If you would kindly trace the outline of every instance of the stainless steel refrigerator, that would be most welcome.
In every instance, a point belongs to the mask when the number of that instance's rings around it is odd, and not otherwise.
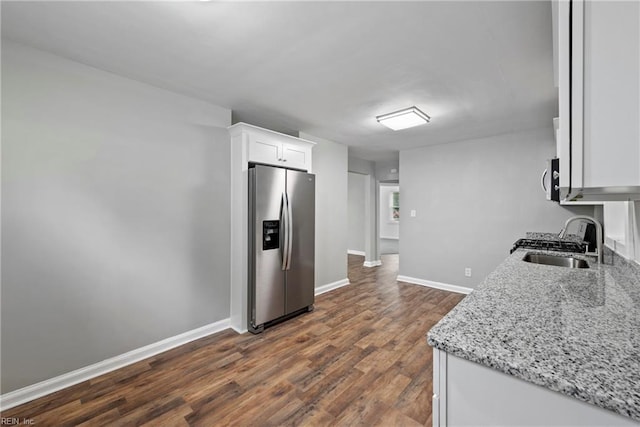
[[[299,171],[261,165],[251,165],[249,173],[249,317],[248,329],[254,333],[262,332],[265,326],[283,320],[300,312],[313,310],[315,285],[314,270],[315,238],[315,175]]]

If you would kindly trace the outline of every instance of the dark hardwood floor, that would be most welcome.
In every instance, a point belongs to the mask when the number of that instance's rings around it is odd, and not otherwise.
[[[397,282],[398,255],[383,256],[383,266],[375,268],[362,268],[363,257],[349,255],[349,273],[350,285],[316,297],[316,310],[268,329],[261,335],[239,334],[229,330],[198,340],[121,369],[3,412],[2,417],[30,418],[38,426],[86,425],[233,426],[365,425],[402,426],[431,424],[432,352],[426,343],[425,334],[435,323],[462,299],[463,295]]]

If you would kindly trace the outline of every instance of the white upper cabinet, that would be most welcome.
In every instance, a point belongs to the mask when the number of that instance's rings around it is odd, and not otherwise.
[[[256,135],[249,135],[248,158],[249,161],[253,162],[269,164],[279,164],[282,160],[282,143],[276,139],[271,138],[262,138]]]
[[[310,170],[311,166],[311,145],[305,142],[305,143],[296,142],[295,144],[282,142],[282,159],[284,166],[299,169]]]
[[[311,158],[312,148],[315,143],[288,135],[283,134],[243,123],[239,123],[229,128],[233,140],[238,140],[238,143],[246,144],[246,161],[250,163],[257,163],[284,167],[308,171],[311,172]]]
[[[560,200],[598,201],[640,199],[640,1],[560,0],[553,3],[555,61],[559,99],[559,119],[557,154],[560,160]]]

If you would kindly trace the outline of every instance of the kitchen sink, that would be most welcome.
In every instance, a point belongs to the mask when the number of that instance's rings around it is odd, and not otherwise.
[[[548,265],[565,267],[572,268],[590,268],[586,261],[569,256],[554,256],[542,254],[534,253],[528,253],[523,257],[523,261],[531,263]]]

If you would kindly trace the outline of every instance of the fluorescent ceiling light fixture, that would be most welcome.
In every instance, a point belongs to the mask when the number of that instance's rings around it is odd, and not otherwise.
[[[377,121],[393,130],[400,130],[424,124],[430,122],[430,117],[416,107],[411,107],[391,113],[382,115],[376,117]]]

